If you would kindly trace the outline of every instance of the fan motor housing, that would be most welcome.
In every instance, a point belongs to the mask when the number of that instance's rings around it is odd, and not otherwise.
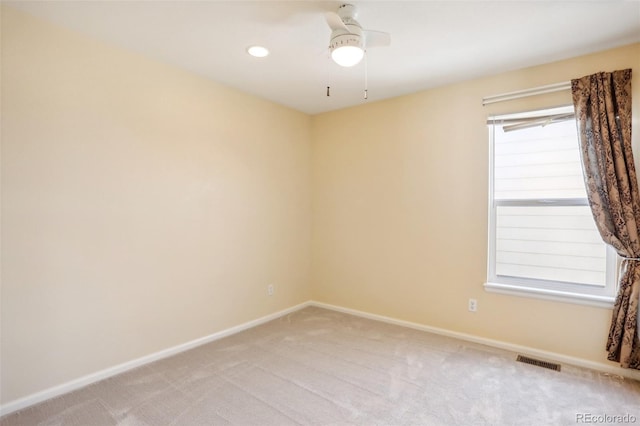
[[[331,38],[329,47],[332,51],[340,47],[347,46],[351,46],[358,47],[364,49],[362,41],[362,38],[360,34],[346,34],[342,33],[344,34],[339,34]]]

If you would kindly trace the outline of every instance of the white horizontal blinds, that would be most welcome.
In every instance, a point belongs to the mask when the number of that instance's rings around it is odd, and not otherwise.
[[[566,282],[571,282],[604,287],[606,278],[606,249],[595,226],[589,206],[497,206],[496,217],[496,275]]]
[[[494,182],[495,230],[495,272],[497,276],[565,282],[604,287],[606,280],[606,248],[600,237],[587,204],[582,172],[575,119],[568,119],[566,109],[561,120],[549,120],[545,126],[526,126],[527,117],[510,117],[494,127]],[[513,123],[526,125],[514,128]],[[503,131],[503,126],[514,130]]]
[[[535,127],[507,132],[502,131],[501,126],[497,128],[495,133],[494,186],[494,199],[579,198],[585,198],[586,194],[583,179],[575,121],[571,120],[540,127]]]

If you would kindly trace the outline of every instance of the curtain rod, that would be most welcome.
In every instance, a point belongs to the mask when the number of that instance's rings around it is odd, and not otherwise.
[[[500,94],[484,97],[482,101],[483,106],[490,104],[537,95],[567,90],[571,89],[571,81],[556,83],[548,85]]]

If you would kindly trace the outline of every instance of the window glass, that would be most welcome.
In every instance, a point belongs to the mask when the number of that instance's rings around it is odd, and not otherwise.
[[[603,242],[596,227],[588,203],[583,177],[576,123],[571,106],[570,107],[494,117],[489,120],[491,139],[491,165],[488,285],[543,292],[608,299],[612,298],[615,285],[615,255]]]

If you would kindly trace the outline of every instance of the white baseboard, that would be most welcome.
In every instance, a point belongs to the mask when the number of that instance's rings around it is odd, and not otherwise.
[[[305,302],[294,306],[230,328],[173,347],[102,370],[59,385],[4,404],[0,408],[0,417],[30,406],[78,389],[88,385],[152,362],[161,359],[168,357],[205,344],[240,332],[278,318],[309,306],[311,302]]]
[[[420,324],[356,310],[319,302],[311,301],[309,305],[354,315],[357,316],[428,332],[444,336],[485,345],[536,357],[543,358],[547,360],[595,370],[640,381],[640,371],[632,369],[626,369],[614,365],[592,361],[548,351],[541,350],[529,347],[454,331]]]

